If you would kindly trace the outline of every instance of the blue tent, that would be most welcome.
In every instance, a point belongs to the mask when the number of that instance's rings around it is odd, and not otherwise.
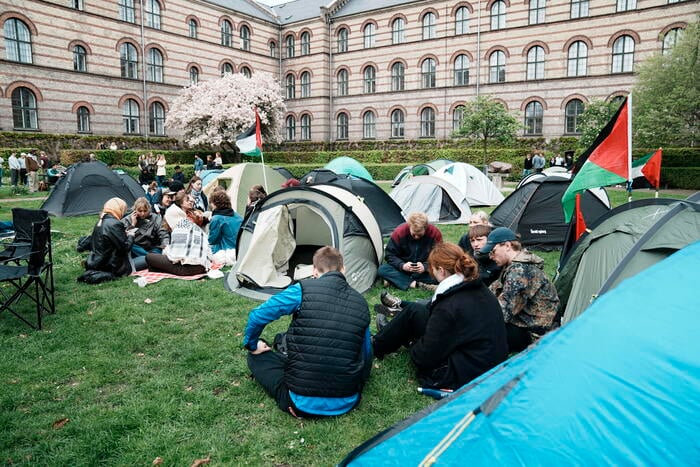
[[[699,284],[700,242],[695,242],[655,265],[628,279],[593,303],[581,317],[543,338],[539,343],[462,388],[453,396],[446,398],[358,447],[340,465],[500,465],[700,465],[700,444],[696,437],[700,430],[700,290]]]
[[[344,174],[365,179],[366,180],[373,181],[372,176],[362,164],[353,158],[346,156],[340,156],[328,162],[324,167],[324,168],[332,171],[337,174]]]

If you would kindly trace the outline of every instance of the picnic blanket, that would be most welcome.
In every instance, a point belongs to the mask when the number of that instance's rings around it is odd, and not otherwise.
[[[156,283],[163,279],[169,278],[173,279],[190,280],[197,280],[206,277],[216,278],[223,277],[223,273],[218,270],[225,265],[212,262],[210,271],[206,273],[192,275],[190,276],[180,276],[163,272],[150,271],[147,269],[133,272],[130,276],[138,276],[145,280],[144,285]],[[136,282],[140,279],[138,279],[133,282]]]

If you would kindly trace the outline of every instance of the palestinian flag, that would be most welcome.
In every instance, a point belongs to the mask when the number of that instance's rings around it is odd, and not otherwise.
[[[262,157],[262,145],[261,128],[259,115],[256,108],[255,113],[255,123],[243,133],[236,138],[236,144],[240,152],[243,154],[254,157]]]
[[[611,120],[601,131],[592,145],[578,159],[573,170],[574,178],[562,198],[562,202],[566,222],[570,221],[574,211],[576,194],[585,191],[586,189],[624,183],[628,180],[629,170],[628,164],[629,156],[628,137],[629,129],[628,125],[629,111],[628,99],[625,100]]]
[[[652,186],[658,189],[660,185],[660,175],[662,156],[662,149],[660,148],[653,153],[649,153],[633,162],[632,165],[632,169],[631,178],[633,179],[643,177],[647,179]]]

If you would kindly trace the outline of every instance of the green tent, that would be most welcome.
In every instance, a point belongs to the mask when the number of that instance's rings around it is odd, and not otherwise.
[[[344,174],[360,178],[371,181],[373,181],[372,176],[362,164],[353,158],[346,156],[341,156],[332,160],[323,167],[337,174]]]

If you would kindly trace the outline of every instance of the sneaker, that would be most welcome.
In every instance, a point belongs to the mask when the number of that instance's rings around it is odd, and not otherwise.
[[[381,303],[390,308],[401,308],[401,304],[402,300],[398,297],[392,294],[387,291],[383,291],[380,296]]]
[[[437,290],[438,285],[436,284],[430,284],[421,282],[417,282],[416,286],[421,289],[426,290],[433,292]]]
[[[380,332],[384,327],[388,325],[389,321],[386,315],[382,314],[383,313],[378,313],[376,317],[376,322],[377,332]]]
[[[397,315],[401,310],[401,308],[395,308],[387,307],[386,305],[382,304],[378,304],[374,305],[374,307],[375,312],[379,315],[380,314],[384,315],[388,317],[393,317]]]

